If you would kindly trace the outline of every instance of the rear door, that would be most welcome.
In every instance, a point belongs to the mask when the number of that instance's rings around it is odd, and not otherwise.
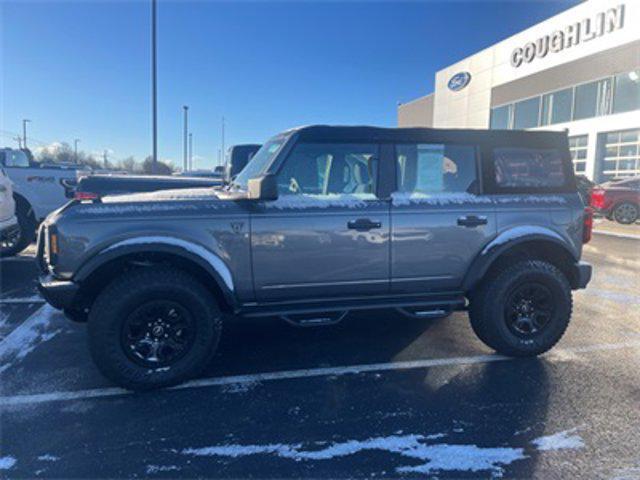
[[[496,225],[493,203],[489,198],[477,194],[480,188],[479,171],[479,149],[477,145],[442,142],[436,140],[429,143],[403,143],[395,145],[396,179],[396,191],[392,194],[391,289],[394,294],[414,294],[457,289],[461,284],[464,276],[474,258],[479,254],[486,243],[495,235]]]
[[[279,197],[276,201],[262,202],[255,207],[251,218],[254,285],[257,301],[270,301],[304,299],[322,299],[364,295],[387,294],[389,290],[389,245],[390,223],[389,202],[381,200],[376,195],[379,147],[376,143],[297,143],[277,172]]]

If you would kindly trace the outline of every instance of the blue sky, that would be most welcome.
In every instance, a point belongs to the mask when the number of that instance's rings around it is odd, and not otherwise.
[[[556,1],[386,2],[323,1],[254,2],[242,1],[158,1],[159,92],[159,157],[182,164],[182,104],[189,104],[197,168],[214,166],[220,144],[220,117],[226,116],[227,144],[259,142],[284,129],[309,123],[396,125],[396,105],[433,91],[434,72],[575,4],[577,0]],[[10,137],[21,131],[21,118],[30,118],[29,134],[34,140],[31,146],[80,138],[79,148],[91,153],[109,149],[114,160],[133,155],[139,160],[150,154],[150,6],[146,0],[98,2],[93,0],[68,2],[0,0],[2,100],[0,120],[1,145],[17,145]]]

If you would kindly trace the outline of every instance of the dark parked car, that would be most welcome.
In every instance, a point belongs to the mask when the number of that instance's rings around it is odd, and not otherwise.
[[[233,175],[237,175],[244,167],[253,154],[259,149],[260,145],[251,144],[235,145],[229,149],[226,171],[224,166],[220,166],[204,175],[199,172],[190,177],[188,171],[183,175],[168,176],[135,175],[121,174],[108,174],[92,175],[81,177],[72,196],[79,200],[95,200],[107,195],[113,195],[137,192],[149,192],[163,190],[216,187],[220,187],[228,183]]]
[[[632,224],[636,222],[640,216],[640,177],[633,177],[624,180],[618,181],[612,183],[608,182],[594,188],[591,194],[591,205],[595,211],[603,215],[607,218],[622,224]]]
[[[411,317],[440,318],[455,310],[467,310],[478,339],[497,351],[514,357],[539,355],[556,345],[570,322],[573,290],[587,286],[592,267],[580,261],[583,244],[590,239],[592,219],[577,193],[566,133],[310,126],[287,131],[268,140],[226,190],[198,189],[105,197],[102,202],[74,202],[49,217],[39,233],[37,258],[43,273],[39,285],[45,300],[75,320],[88,321],[88,336],[92,357],[104,375],[125,388],[146,389],[175,384],[198,374],[210,360],[218,344],[223,323],[238,317],[280,317],[294,325],[327,325],[341,320],[352,310],[395,308]]]

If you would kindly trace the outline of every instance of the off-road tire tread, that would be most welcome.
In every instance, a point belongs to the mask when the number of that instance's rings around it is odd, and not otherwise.
[[[106,377],[122,387],[130,390],[141,391],[171,386],[197,376],[210,361],[218,345],[222,327],[222,315],[214,296],[198,281],[188,273],[171,266],[156,266],[129,271],[122,274],[111,282],[98,296],[93,304],[89,315],[88,324],[90,353],[99,369]],[[152,372],[135,364],[122,353],[120,342],[113,337],[120,322],[117,311],[129,303],[135,304],[137,298],[153,290],[163,292],[167,295],[177,295],[186,300],[184,304],[196,318],[198,331],[194,345],[186,357],[168,371]]]
[[[472,328],[479,339],[488,346],[499,353],[509,356],[524,357],[539,355],[551,349],[561,338],[568,327],[572,312],[572,296],[570,284],[564,274],[555,266],[545,261],[539,260],[524,260],[510,266],[505,267],[497,272],[490,278],[484,279],[482,285],[470,296],[469,315]],[[511,285],[521,277],[532,273],[541,275],[557,285],[551,286],[552,291],[559,289],[561,295],[565,297],[566,305],[566,311],[559,314],[559,318],[555,319],[556,325],[532,346],[524,348],[509,335],[505,335],[505,329],[498,324],[503,321],[503,314],[505,297]]]

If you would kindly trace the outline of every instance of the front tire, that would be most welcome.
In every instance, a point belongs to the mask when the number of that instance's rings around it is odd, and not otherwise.
[[[615,221],[621,224],[632,224],[636,222],[638,218],[640,213],[637,205],[627,202],[618,205],[614,208],[613,213],[613,217]]]
[[[469,313],[472,327],[477,336],[488,346],[501,354],[517,357],[536,356],[549,350],[560,340],[569,324],[572,308],[571,288],[564,274],[552,264],[538,260],[520,261],[502,270],[482,285],[471,297]]]
[[[174,385],[198,375],[207,364],[217,348],[222,328],[221,312],[212,294],[201,283],[185,272],[169,267],[150,267],[126,273],[117,278],[102,291],[91,308],[88,325],[90,351],[95,363],[103,374],[118,385],[127,389],[141,391]]]

